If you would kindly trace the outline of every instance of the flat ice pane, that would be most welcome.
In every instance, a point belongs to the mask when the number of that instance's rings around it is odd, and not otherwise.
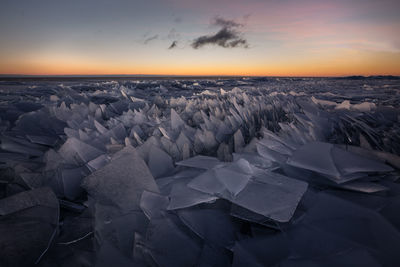
[[[336,166],[333,158],[331,152],[333,145],[331,144],[319,142],[313,142],[306,144],[294,151],[292,156],[287,160],[287,164],[297,167],[314,171],[320,173],[335,177],[339,177],[341,175]]]
[[[202,203],[216,201],[217,197],[191,188],[187,186],[187,182],[185,178],[183,181],[178,180],[173,184],[170,195],[170,202],[168,206],[168,210],[172,210],[177,209],[189,207]]]
[[[221,195],[226,188],[226,186],[221,182],[217,179],[215,170],[209,170],[197,176],[188,183],[187,186],[196,190],[202,192],[213,195]]]
[[[344,184],[339,185],[343,188],[354,191],[366,193],[373,193],[385,191],[389,190],[389,188],[380,184],[371,182],[370,182],[354,181],[356,182],[351,182]]]
[[[182,161],[176,163],[176,165],[188,167],[198,168],[203,169],[207,169],[205,170],[211,169],[220,164],[222,163],[217,159],[213,157],[203,156],[199,155]]]
[[[256,181],[249,182],[245,188],[237,195],[232,202],[254,212],[258,213],[264,216],[280,222],[285,222],[289,221],[303,195],[307,189],[307,183],[286,177],[282,176],[277,177],[273,175],[265,174]]]
[[[233,196],[235,196],[246,186],[252,175],[239,172],[236,171],[228,168],[220,168],[215,170],[215,176]]]
[[[259,143],[257,143],[256,146],[258,154],[264,158],[270,161],[275,162],[282,163],[286,161],[287,160],[287,156],[273,150]]]
[[[334,147],[332,150],[332,156],[337,167],[343,175],[359,172],[389,172],[394,170],[391,167],[378,161],[376,161],[366,158],[338,148]]]
[[[240,159],[244,159],[253,165],[257,167],[265,169],[270,167],[274,165],[273,164],[272,161],[269,160],[261,157],[254,153],[233,153],[233,160],[236,161]]]
[[[269,148],[270,149],[275,151],[281,154],[290,156],[292,154],[292,150],[287,147],[283,144],[275,140],[271,139],[266,139],[269,137],[262,139],[258,142],[261,144]]]

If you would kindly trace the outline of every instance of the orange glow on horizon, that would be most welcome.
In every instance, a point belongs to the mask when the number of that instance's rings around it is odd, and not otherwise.
[[[194,76],[311,76],[327,76],[372,75],[400,75],[400,53],[362,51],[346,49],[330,54],[325,51],[323,55],[317,54],[304,58],[289,58],[268,62],[268,60],[248,60],[241,62],[236,61],[216,60],[212,62],[205,61],[201,62],[194,60],[168,62],[168,59],[146,62],[114,61],[116,62],[99,61],[85,58],[61,56],[57,57],[45,56],[19,62],[7,61],[0,62],[0,74],[37,75],[171,75]]]

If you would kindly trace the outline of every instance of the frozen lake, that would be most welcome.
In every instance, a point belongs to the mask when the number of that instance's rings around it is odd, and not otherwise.
[[[136,78],[0,79],[0,265],[9,266],[108,266],[339,266],[345,265],[394,266],[400,261],[400,182],[400,79],[393,77],[301,78],[172,78]]]

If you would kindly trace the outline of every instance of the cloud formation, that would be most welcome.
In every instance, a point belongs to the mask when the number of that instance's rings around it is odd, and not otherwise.
[[[240,27],[244,25],[239,23],[232,20],[227,20],[223,18],[219,17],[216,17],[214,20],[214,22],[212,24],[216,26],[227,27],[225,28]]]
[[[176,40],[172,42],[168,49],[173,49],[177,47],[178,40],[177,42]]]
[[[226,48],[230,48],[241,47],[248,48],[249,46],[247,40],[242,37],[242,33],[237,29],[243,25],[233,20],[228,20],[220,17],[216,17],[211,25],[217,26],[222,28],[216,33],[211,35],[207,35],[201,36],[193,40],[191,46],[195,49],[201,48],[206,45],[217,45]]]
[[[150,43],[150,42],[155,40],[158,39],[158,38],[159,37],[157,33],[156,35],[152,36],[149,37],[144,40],[143,43],[146,44]]]

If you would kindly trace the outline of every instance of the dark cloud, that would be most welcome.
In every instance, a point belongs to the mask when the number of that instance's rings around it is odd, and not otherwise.
[[[233,28],[243,26],[243,25],[239,23],[234,21],[235,20],[228,20],[220,17],[216,17],[213,22],[213,25],[218,26],[220,26],[224,28]]]
[[[201,36],[193,40],[191,46],[195,49],[199,48],[206,45],[217,45],[226,48],[230,48],[241,47],[248,48],[249,46],[247,40],[243,38],[241,33],[236,29],[244,25],[232,20],[228,20],[220,17],[214,18],[213,25],[221,27],[221,29],[216,33],[211,35],[207,35]]]
[[[176,40],[172,42],[168,49],[173,49],[177,47],[178,40],[177,42]]]
[[[156,35],[152,36],[149,37],[144,40],[143,43],[146,44],[150,43],[150,42],[155,40],[158,39],[158,38],[159,37],[157,33]]]

